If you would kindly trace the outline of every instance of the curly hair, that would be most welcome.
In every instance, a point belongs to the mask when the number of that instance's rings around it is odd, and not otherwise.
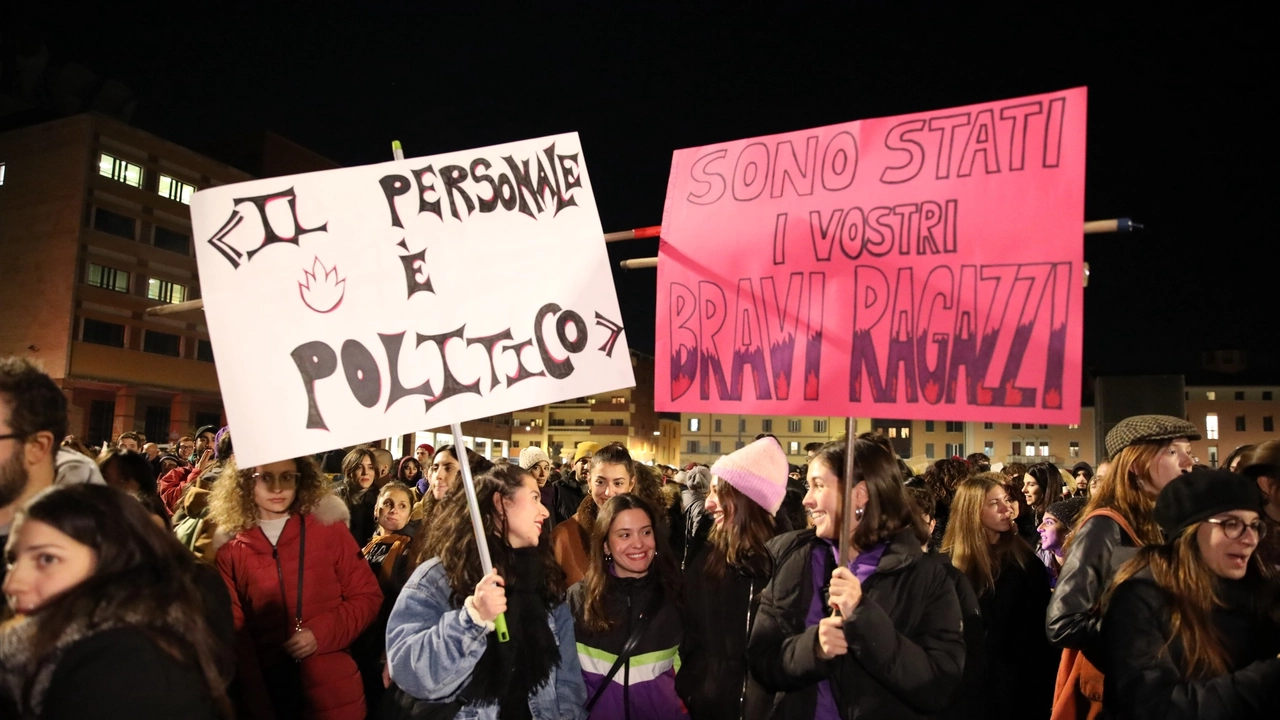
[[[232,535],[257,527],[259,523],[259,510],[254,499],[255,481],[252,476],[252,468],[240,469],[233,458],[228,460],[214,484],[209,501],[208,519],[220,529]],[[314,510],[321,500],[331,493],[330,485],[315,462],[309,457],[304,456],[292,459],[299,474],[294,502],[289,513],[306,514]]]
[[[419,556],[423,559],[439,557],[451,589],[451,601],[459,608],[483,576],[464,483],[459,480],[449,488],[433,516],[427,520],[431,525]],[[513,548],[508,544],[505,518],[498,512],[494,498],[495,493],[510,500],[522,489],[524,477],[533,477],[528,471],[505,459],[501,459],[473,480],[479,509],[484,525],[493,564],[501,573],[508,566]],[[537,548],[543,565],[545,582],[540,595],[549,608],[565,600],[566,580],[564,572],[552,553],[548,534],[541,534]]]

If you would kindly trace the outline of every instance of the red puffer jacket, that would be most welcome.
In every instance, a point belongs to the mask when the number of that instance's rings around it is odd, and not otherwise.
[[[376,617],[383,597],[377,582],[345,524],[346,506],[338,497],[329,496],[311,514],[290,517],[274,548],[260,528],[244,531],[229,539],[217,552],[216,564],[231,592],[237,639],[238,678],[242,718],[274,718],[268,687],[273,679],[289,676],[295,669],[300,671],[305,717],[327,720],[359,720],[366,716],[360,672],[346,648]],[[302,608],[302,625],[313,632],[319,648],[298,665],[281,647],[294,633],[297,600],[300,521],[306,523]]]

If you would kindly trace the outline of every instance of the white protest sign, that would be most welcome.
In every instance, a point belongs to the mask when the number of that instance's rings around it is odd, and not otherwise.
[[[239,464],[244,467],[635,385],[593,192],[576,132],[456,153],[214,187],[194,194],[191,209],[200,280],[221,389]]]

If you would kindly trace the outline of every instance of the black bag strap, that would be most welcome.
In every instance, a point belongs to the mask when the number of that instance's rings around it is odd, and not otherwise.
[[[306,515],[299,515],[300,525],[300,539],[298,567],[298,585],[296,603],[296,624],[295,631],[302,631],[302,609],[303,589],[305,546]]]
[[[631,633],[612,666],[585,706],[585,710],[589,714],[613,679],[622,667],[630,658],[652,619],[661,609],[663,598],[662,588],[658,587],[655,592],[649,606],[639,617]]]

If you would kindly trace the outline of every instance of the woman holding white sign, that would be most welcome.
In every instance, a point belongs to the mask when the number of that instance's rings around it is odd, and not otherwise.
[[[429,559],[413,572],[393,607],[386,636],[387,664],[397,688],[383,704],[382,717],[460,717],[490,720],[513,718],[583,718],[586,693],[577,656],[573,620],[565,600],[565,577],[540,532],[549,515],[541,503],[539,488],[532,475],[516,465],[501,461],[475,479],[476,493],[495,569],[483,575],[465,492],[445,494],[425,542]],[[505,613],[510,641],[500,642],[495,631],[495,620]]]
[[[773,578],[763,590],[747,653],[751,674],[768,694],[750,694],[746,717],[782,719],[892,718],[900,720],[933,716],[948,708],[961,682],[965,650],[960,603],[945,561],[921,551],[930,535],[907,495],[892,453],[864,434],[854,440],[851,558],[836,558],[842,520],[847,444],[842,440],[827,444],[809,464],[809,489],[803,501],[815,527],[781,535],[768,544],[775,561]]]

